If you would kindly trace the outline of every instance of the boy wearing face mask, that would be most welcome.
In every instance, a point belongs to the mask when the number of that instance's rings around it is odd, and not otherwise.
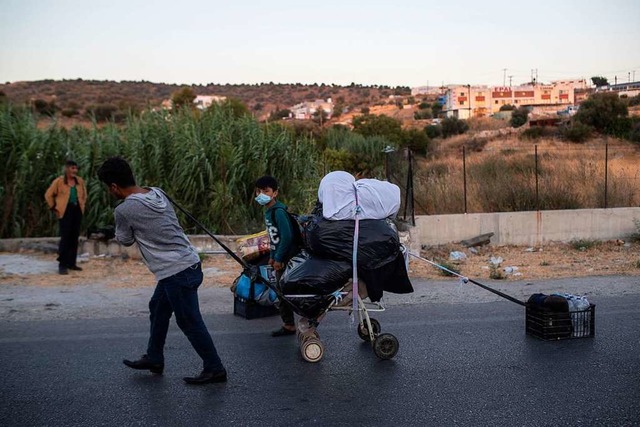
[[[256,196],[255,201],[265,207],[265,222],[270,241],[270,254],[269,265],[273,267],[279,280],[288,261],[298,250],[294,242],[293,230],[287,211],[287,207],[282,203],[276,200],[278,193],[278,184],[274,177],[268,176],[263,176],[256,181]],[[280,314],[283,321],[282,327],[271,334],[273,337],[277,337],[295,334],[296,330],[293,311],[288,305],[280,303]]]

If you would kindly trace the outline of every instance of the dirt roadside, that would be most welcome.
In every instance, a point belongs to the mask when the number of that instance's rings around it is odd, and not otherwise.
[[[510,281],[522,281],[608,275],[640,275],[640,244],[617,241],[597,243],[586,241],[583,246],[564,243],[553,243],[538,247],[510,246],[486,246],[470,249],[455,245],[447,245],[423,250],[421,256],[456,269],[463,275],[481,280],[492,278],[489,260],[493,257],[503,259],[497,272]],[[112,288],[146,288],[155,284],[153,277],[141,261],[106,257],[94,257],[81,264],[84,270],[65,276],[57,275],[55,254],[20,253],[23,265],[16,268],[10,257],[19,254],[0,253],[0,284],[16,284],[30,286],[74,286],[99,283]],[[241,270],[235,261],[226,255],[212,255],[206,257],[203,263],[205,274],[216,287],[229,287]],[[443,279],[447,276],[440,270],[419,260],[412,259],[410,265],[410,276],[415,279]],[[465,259],[459,261],[450,260],[453,251],[463,252]]]

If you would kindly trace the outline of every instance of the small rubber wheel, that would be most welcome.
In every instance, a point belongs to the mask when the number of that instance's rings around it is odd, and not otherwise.
[[[303,359],[310,363],[314,363],[318,362],[322,359],[324,351],[323,345],[321,341],[315,338],[311,338],[301,343],[301,352]]]
[[[394,335],[388,333],[384,333],[379,335],[374,342],[373,346],[374,352],[378,358],[385,360],[392,359],[397,353],[399,349],[399,343],[397,339]]]
[[[357,330],[359,336],[362,340],[366,342],[370,342],[371,340],[366,321],[361,325],[359,323]],[[378,335],[381,331],[381,326],[379,322],[375,319],[371,318],[370,320],[374,335]]]

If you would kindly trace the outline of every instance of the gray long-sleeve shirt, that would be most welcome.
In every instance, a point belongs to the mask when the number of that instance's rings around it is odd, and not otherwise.
[[[176,274],[199,262],[199,256],[179,224],[175,211],[160,189],[151,187],[149,192],[129,195],[115,210],[116,236],[117,241],[126,246],[131,246],[134,242],[138,244],[143,260],[158,281]]]

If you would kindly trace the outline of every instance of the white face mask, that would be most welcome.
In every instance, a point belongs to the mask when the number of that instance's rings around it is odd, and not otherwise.
[[[260,194],[256,196],[254,200],[258,203],[263,206],[267,205],[272,199],[271,197],[263,193],[260,193]]]

